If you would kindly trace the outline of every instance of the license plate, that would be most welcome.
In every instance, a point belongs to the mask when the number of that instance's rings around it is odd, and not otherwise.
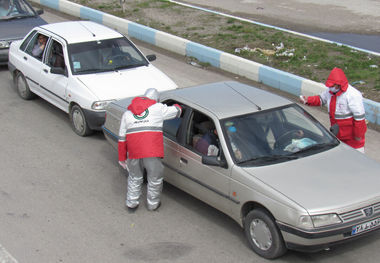
[[[355,235],[362,232],[370,230],[379,226],[380,226],[380,218],[377,218],[373,220],[367,222],[353,227],[352,230],[351,235]]]

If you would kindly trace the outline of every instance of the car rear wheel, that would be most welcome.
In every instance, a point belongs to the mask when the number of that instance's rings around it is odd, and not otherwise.
[[[20,97],[25,100],[30,100],[34,98],[35,96],[35,94],[30,90],[28,85],[24,76],[21,72],[18,72],[16,76],[16,82],[15,80],[17,91]]]
[[[246,236],[250,244],[252,249],[259,255],[265,258],[269,259],[273,259],[281,256],[286,253],[286,248],[281,234],[273,219],[268,213],[261,209],[255,209],[248,213],[245,220],[244,224],[244,228]]]
[[[70,115],[70,119],[74,132],[80,136],[84,137],[89,135],[93,132],[89,127],[87,123],[85,115],[83,111],[80,106],[76,105],[75,105],[71,108]]]

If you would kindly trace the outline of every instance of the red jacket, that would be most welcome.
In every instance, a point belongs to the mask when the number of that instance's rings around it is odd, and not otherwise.
[[[172,119],[181,115],[181,107],[178,105],[168,106],[145,97],[136,97],[128,107],[128,111],[123,114],[119,131],[119,161],[123,161],[127,158],[136,159],[154,157],[164,157],[163,134],[162,129],[164,120]]]
[[[365,133],[367,129],[365,118],[365,112],[363,103],[362,94],[348,83],[348,81],[343,71],[338,68],[334,68],[331,72],[326,82],[326,87],[331,87],[335,84],[341,85],[341,89],[335,94],[328,89],[318,96],[310,96],[307,100],[307,104],[313,106],[318,106],[326,104],[328,108],[331,126],[335,124],[339,125],[339,132],[337,138],[354,148],[359,148],[364,147],[365,141]]]

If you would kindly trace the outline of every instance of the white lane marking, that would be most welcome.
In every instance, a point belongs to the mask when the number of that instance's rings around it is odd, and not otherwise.
[[[18,263],[18,261],[10,254],[6,251],[4,247],[0,244],[0,263]]]

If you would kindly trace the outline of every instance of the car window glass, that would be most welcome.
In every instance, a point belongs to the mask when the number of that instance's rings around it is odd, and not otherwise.
[[[110,39],[95,41],[70,44],[68,48],[70,64],[73,74],[85,74],[118,70],[149,65],[144,57],[129,40],[123,37],[122,38]]]
[[[180,117],[181,118],[176,118],[169,120],[165,120],[163,124],[163,131],[164,135],[174,140],[176,140],[177,135],[181,124],[183,120],[184,112],[184,107],[182,107],[182,113]],[[173,106],[171,105],[178,103],[176,102],[171,100],[169,101],[162,102],[165,104],[169,106]]]
[[[212,156],[217,156],[219,152],[219,140],[215,126],[214,122],[207,116],[197,111],[193,111],[190,121],[187,133],[186,139],[186,143],[188,147],[199,153],[203,155]]]
[[[52,40],[50,47],[48,51],[47,58],[47,64],[51,67],[59,67],[63,69],[65,68],[65,62],[63,52],[63,48],[61,44],[57,41],[56,40]]]
[[[35,30],[31,32],[24,41],[20,47],[21,50],[25,51],[25,49],[30,42],[33,38],[34,37],[35,37],[36,32]]]
[[[246,115],[233,117],[222,121],[223,132],[225,135],[227,145],[231,155],[237,163],[252,164],[258,164],[262,157],[269,161],[283,161],[288,159],[282,157],[289,156],[308,148],[312,146],[320,146],[314,148],[317,152],[324,144],[327,148],[336,146],[336,140],[317,122],[306,112],[300,106],[294,105],[285,107],[259,112]],[[306,154],[313,154],[312,150]]]
[[[0,1],[0,19],[3,20],[10,19],[14,17],[21,17],[34,16],[34,13],[30,6],[24,1],[22,0],[4,0]]]
[[[294,125],[294,127],[298,128],[302,127],[302,129],[308,130],[308,131],[316,134],[320,136],[322,136],[322,130],[321,130],[316,126],[314,124],[312,120],[308,118],[302,118],[303,112],[298,111],[297,108],[289,107],[290,108],[286,108],[281,112],[284,114],[287,123]]]
[[[25,52],[39,60],[43,60],[42,59],[45,49],[48,40],[48,36],[45,35],[40,33],[36,33],[28,44],[26,49]]]

